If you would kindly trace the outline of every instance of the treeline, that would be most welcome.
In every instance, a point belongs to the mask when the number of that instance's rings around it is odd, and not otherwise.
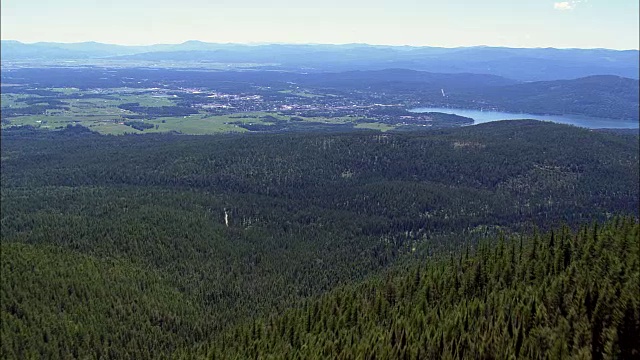
[[[68,110],[68,107],[58,106],[60,105],[38,104],[22,107],[2,108],[1,115],[2,120],[9,120],[9,118],[14,117],[32,115],[45,115],[48,110]]]
[[[134,121],[128,120],[130,121],[125,121],[124,124],[125,125],[129,126],[137,130],[144,131],[144,130],[154,128],[154,124],[148,123],[146,123],[142,121]]]

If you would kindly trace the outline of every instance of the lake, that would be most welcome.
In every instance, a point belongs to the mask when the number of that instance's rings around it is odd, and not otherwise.
[[[638,121],[632,120],[621,120],[615,119],[595,118],[583,116],[565,115],[538,115],[523,113],[510,113],[494,111],[485,111],[464,109],[452,108],[415,108],[408,111],[419,113],[426,112],[437,112],[453,114],[474,119],[474,125],[489,122],[502,120],[530,119],[557,122],[556,123],[568,124],[586,128],[605,128],[628,129],[637,129],[639,126]]]

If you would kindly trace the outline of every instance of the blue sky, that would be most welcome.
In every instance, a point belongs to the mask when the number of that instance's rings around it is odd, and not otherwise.
[[[1,0],[1,38],[28,42],[46,41],[67,42],[93,41],[121,44],[179,43],[188,40],[213,42],[262,43],[355,43],[440,46],[449,47],[482,45],[520,47],[559,47],[637,49],[639,40],[638,0],[448,0],[333,0],[311,1],[293,0],[153,0]]]

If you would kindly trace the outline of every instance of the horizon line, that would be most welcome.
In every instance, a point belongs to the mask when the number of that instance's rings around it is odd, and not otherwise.
[[[210,42],[194,39],[187,40],[177,43],[158,43],[136,44],[108,43],[91,40],[66,42],[60,41],[40,41],[30,42],[13,39],[0,39],[3,42],[8,41],[20,43],[25,45],[48,44],[62,44],[66,45],[79,44],[91,44],[110,45],[128,47],[147,47],[161,45],[181,45],[194,42],[212,45],[234,45],[255,46],[278,45],[300,45],[323,46],[340,46],[355,45],[368,46],[391,47],[430,48],[454,49],[465,48],[498,48],[521,49],[545,49],[568,50],[598,50],[621,51],[640,51],[640,48],[617,48],[595,47],[555,47],[551,46],[525,47],[517,47],[505,45],[488,45],[484,44],[474,45],[448,46],[418,45],[402,44],[404,45],[392,44],[380,44],[352,42],[344,43],[325,43],[281,42],[258,41],[254,42]]]

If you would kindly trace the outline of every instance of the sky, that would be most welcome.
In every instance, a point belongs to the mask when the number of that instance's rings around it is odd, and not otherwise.
[[[192,40],[220,43],[316,43],[333,44],[356,43],[449,47],[480,46],[639,49],[639,0],[440,0],[324,0],[320,1],[284,0],[1,0],[0,29],[2,39],[26,42],[72,42],[93,41],[123,45],[172,44]]]

